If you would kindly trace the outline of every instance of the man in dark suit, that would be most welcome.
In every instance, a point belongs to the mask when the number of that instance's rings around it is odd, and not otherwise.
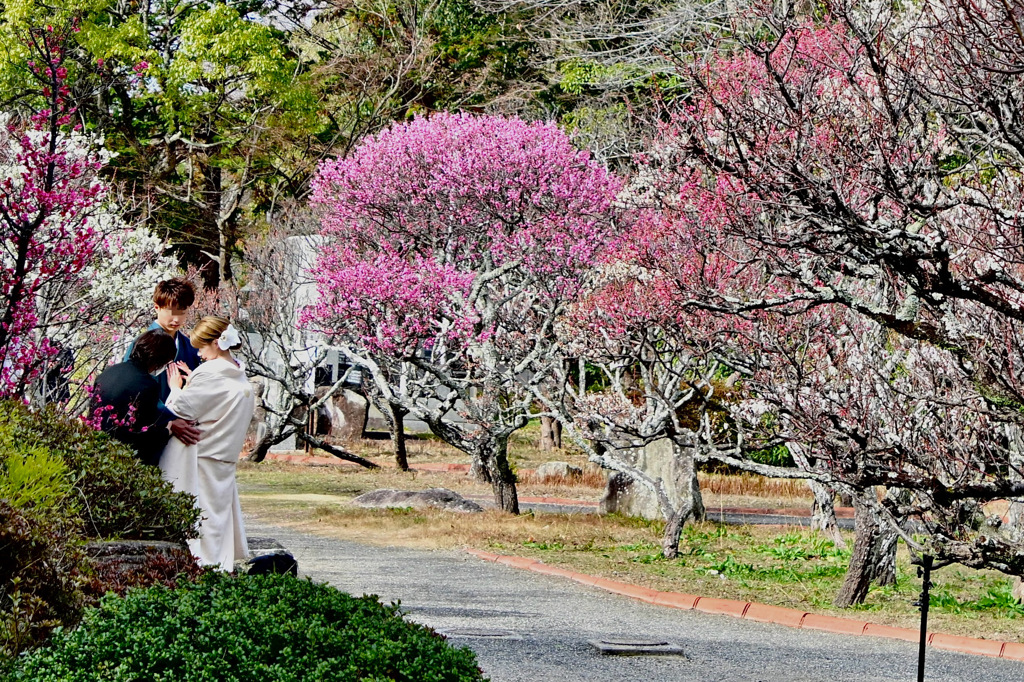
[[[100,429],[134,449],[142,463],[156,465],[163,449],[170,436],[167,415],[160,410],[160,386],[153,374],[163,374],[168,364],[174,361],[177,349],[173,338],[162,329],[155,329],[142,334],[135,342],[127,361],[107,368],[97,378],[93,389],[91,411],[93,420],[98,422]]]

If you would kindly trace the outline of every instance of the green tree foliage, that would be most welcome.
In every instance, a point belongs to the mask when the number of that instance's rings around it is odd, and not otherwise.
[[[85,127],[103,135],[106,146],[117,154],[106,171],[118,182],[133,216],[176,244],[185,263],[202,267],[208,284],[235,277],[234,261],[248,232],[275,218],[284,199],[305,197],[314,167],[326,157],[344,155],[361,136],[416,113],[464,108],[519,110],[544,85],[530,65],[533,46],[519,34],[517,20],[506,13],[483,13],[469,0],[332,0],[314,5],[303,0],[285,5],[248,0],[75,0],[54,11],[40,0],[21,0],[0,5],[0,35],[7,50],[0,52],[0,100],[11,106],[39,106],[26,70],[22,38],[32,28],[56,23],[75,26],[70,77],[78,119]]]
[[[317,98],[295,57],[288,50],[286,33],[246,13],[250,8],[238,3],[197,3],[178,0],[148,0],[141,3],[112,2],[82,17],[80,38],[83,67],[79,90],[93,95],[81,99],[82,116],[105,134],[108,146],[119,153],[112,165],[117,178],[126,182],[140,216],[160,226],[195,265],[217,264],[206,271],[209,283],[232,276],[231,259],[253,211],[274,192],[287,168],[278,167],[280,145],[272,144],[273,132],[283,126],[295,137],[318,131]]]

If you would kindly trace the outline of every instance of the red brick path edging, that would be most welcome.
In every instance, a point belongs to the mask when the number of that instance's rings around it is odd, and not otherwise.
[[[630,584],[589,575],[545,564],[540,561],[523,557],[505,556],[468,548],[467,553],[482,559],[544,574],[565,577],[580,583],[656,605],[722,615],[797,628],[810,629],[849,635],[882,637],[916,642],[920,640],[918,630],[876,624],[850,619],[810,613],[801,610],[726,599],[712,598],[673,592],[663,592]],[[939,633],[930,633],[927,642],[935,648],[962,653],[988,656],[1024,662],[1024,643],[1006,642],[956,636]]]

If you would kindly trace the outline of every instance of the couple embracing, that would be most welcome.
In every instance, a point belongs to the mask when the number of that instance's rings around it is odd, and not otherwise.
[[[101,428],[134,448],[142,461],[157,465],[175,489],[195,495],[202,514],[199,539],[188,542],[190,549],[202,565],[219,565],[222,570],[231,570],[235,561],[247,559],[247,546],[235,476],[235,469],[255,406],[255,398],[242,365],[231,353],[242,346],[238,333],[225,317],[210,316],[202,318],[187,337],[181,330],[196,294],[186,280],[174,279],[158,283],[154,295],[156,322],[130,346],[124,362],[106,369],[97,379],[94,394],[94,414],[100,414]]]

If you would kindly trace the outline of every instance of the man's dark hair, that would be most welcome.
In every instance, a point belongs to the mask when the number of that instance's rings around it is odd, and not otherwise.
[[[139,367],[150,373],[165,366],[175,359],[177,352],[175,339],[162,329],[155,329],[146,332],[137,338],[129,358],[134,363]]]
[[[192,284],[183,278],[175,278],[159,282],[154,291],[153,300],[156,306],[163,308],[174,308],[184,310],[191,306],[195,300],[195,290]]]

